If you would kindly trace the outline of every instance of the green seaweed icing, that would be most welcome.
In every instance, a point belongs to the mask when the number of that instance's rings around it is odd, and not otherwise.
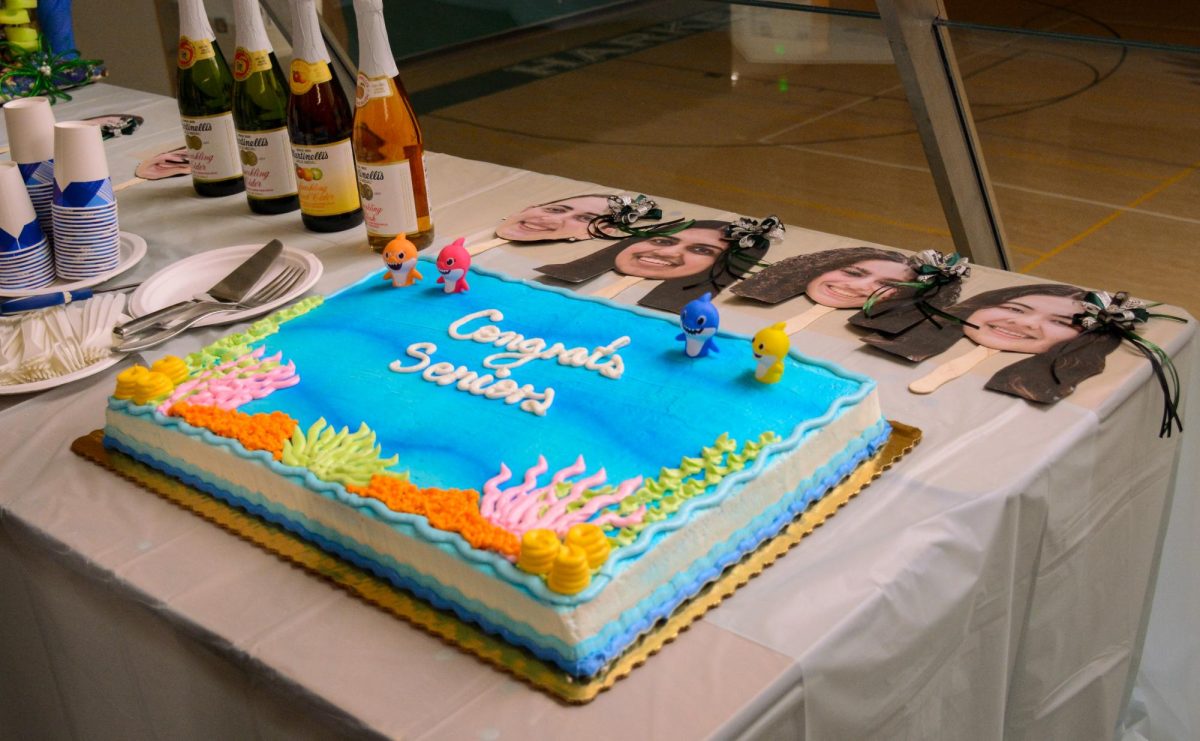
[[[230,334],[187,356],[184,360],[192,374],[204,369],[220,364],[249,353],[251,345],[277,332],[281,325],[310,311],[323,303],[325,297],[318,295],[306,298],[288,307],[275,312],[253,323],[243,332]]]
[[[704,447],[698,457],[683,457],[678,468],[662,468],[657,478],[646,480],[638,490],[619,504],[617,511],[623,515],[630,515],[644,505],[647,511],[641,522],[612,530],[608,535],[613,548],[631,545],[639,534],[652,524],[663,520],[680,509],[688,500],[701,494],[717,484],[727,476],[744,468],[758,457],[764,447],[781,439],[776,433],[767,430],[756,440],[747,440],[739,451],[737,442],[724,433],[710,446]]]
[[[376,435],[365,424],[361,424],[358,431],[351,433],[345,427],[336,432],[322,417],[303,434],[298,426],[290,439],[283,444],[281,463],[288,465],[306,468],[322,480],[346,485],[367,486],[374,474],[381,473],[398,462],[398,455],[385,459],[381,458],[381,447],[376,444]]]

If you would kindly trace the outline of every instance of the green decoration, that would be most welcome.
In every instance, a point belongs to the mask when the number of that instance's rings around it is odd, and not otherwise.
[[[756,440],[746,441],[738,453],[737,442],[723,433],[713,444],[702,449],[699,456],[682,458],[679,467],[673,469],[663,468],[657,478],[646,480],[638,490],[619,504],[617,512],[622,515],[632,514],[641,507],[646,507],[646,513],[641,522],[620,528],[612,528],[608,536],[613,548],[631,545],[641,532],[654,523],[665,520],[684,506],[686,502],[712,489],[729,475],[743,469],[758,457],[764,447],[779,440],[779,435],[767,430]]]
[[[5,101],[20,97],[46,96],[53,105],[58,99],[71,100],[71,96],[64,90],[86,84],[104,76],[105,72],[102,61],[80,58],[77,50],[72,49],[57,53],[51,51],[45,37],[39,35],[36,46],[32,51],[26,48],[26,41],[0,40],[0,54],[7,60],[0,69],[0,100]],[[23,30],[20,26],[14,30]]]
[[[243,356],[250,352],[250,345],[278,332],[281,325],[310,311],[323,303],[325,297],[317,295],[308,297],[287,308],[275,312],[251,324],[244,332],[231,334],[189,355],[184,359],[189,368],[193,372],[224,363],[231,359]]]
[[[373,475],[381,473],[398,462],[398,455],[382,460],[380,446],[376,444],[376,435],[363,423],[356,433],[349,433],[345,427],[335,432],[322,417],[311,426],[305,434],[297,427],[290,440],[284,443],[281,460],[286,465],[306,468],[319,478],[326,481],[363,487],[368,486]]]

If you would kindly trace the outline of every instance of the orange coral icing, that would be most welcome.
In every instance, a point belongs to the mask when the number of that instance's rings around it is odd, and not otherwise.
[[[249,414],[235,410],[224,410],[217,407],[194,405],[182,402],[172,405],[169,415],[180,417],[189,424],[206,429],[219,436],[238,440],[248,450],[266,450],[277,460],[281,459],[283,446],[298,425],[297,421],[282,412],[277,411],[266,414]]]
[[[493,551],[511,558],[516,558],[520,550],[520,542],[514,534],[484,519],[478,508],[479,494],[473,490],[427,488],[422,490],[407,480],[393,475],[375,474],[367,487],[348,485],[347,490],[358,495],[377,499],[392,510],[426,517],[432,526],[439,529],[458,533],[475,548]]]

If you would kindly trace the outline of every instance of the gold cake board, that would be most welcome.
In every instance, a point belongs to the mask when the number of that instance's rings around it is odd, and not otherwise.
[[[404,620],[563,701],[576,704],[587,703],[635,669],[700,618],[808,535],[920,442],[921,430],[892,421],[892,432],[883,449],[862,464],[784,530],[724,572],[722,576],[675,610],[669,618],[651,630],[599,675],[586,680],[571,677],[562,670],[429,605],[369,573],[323,551],[281,527],[266,522],[195,489],[121,453],[103,447],[101,429],[74,441],[72,451],[130,480],[296,565],[327,579],[356,596]]]

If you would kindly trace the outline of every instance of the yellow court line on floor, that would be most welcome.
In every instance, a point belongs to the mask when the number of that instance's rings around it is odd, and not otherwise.
[[[1094,234],[1126,213],[1124,210],[1116,210],[1078,234],[1061,243],[1028,264],[1020,268],[1018,272],[1028,273],[1046,261]],[[1129,203],[1125,208],[1136,208],[1192,174],[1200,167],[1200,161],[1182,170]]]

